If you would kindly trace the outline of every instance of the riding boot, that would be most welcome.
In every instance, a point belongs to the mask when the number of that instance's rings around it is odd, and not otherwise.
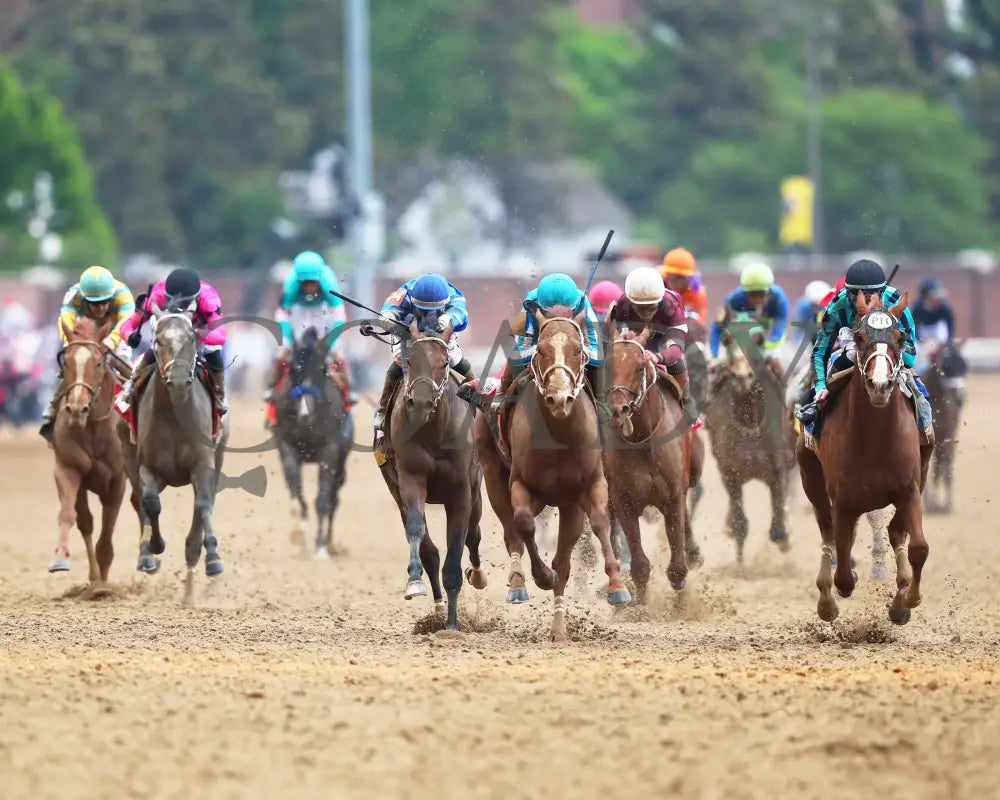
[[[211,377],[213,389],[216,395],[216,408],[220,414],[225,415],[228,411],[228,405],[226,397],[225,382],[225,375],[224,370],[213,370],[209,369],[208,372]]]
[[[341,391],[346,409],[349,410],[358,403],[358,397],[354,392],[350,382],[350,368],[346,359],[342,357],[334,357],[331,363],[333,370],[333,377]]]
[[[57,383],[52,396],[42,417],[42,424],[39,430],[39,434],[51,445],[53,445],[54,439],[54,425],[57,412],[57,403],[62,394],[63,376],[61,370],[57,379]]]
[[[667,372],[676,380],[682,391],[681,402],[685,416],[691,424],[698,420],[699,414],[695,400],[692,395],[690,389],[690,380],[685,358],[681,357],[678,361],[667,366]]]
[[[374,450],[378,460],[378,454],[384,455],[384,425],[387,406],[397,383],[401,378],[403,373],[402,366],[394,361],[387,371],[381,395],[373,418],[374,438]]]
[[[154,363],[155,357],[152,350],[147,350],[140,361],[134,368],[130,377],[125,383],[116,403],[123,410],[127,409],[131,402],[136,381],[146,367]]]
[[[286,367],[286,362],[280,357],[274,360],[271,367],[266,384],[266,388],[263,399],[269,403],[273,402],[273,394],[278,382]]]

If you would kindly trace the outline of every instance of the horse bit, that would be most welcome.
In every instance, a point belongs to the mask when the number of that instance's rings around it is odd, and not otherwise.
[[[432,387],[433,395],[430,411],[434,412],[444,394],[449,378],[447,369],[443,380],[439,383],[428,376],[418,376],[408,380],[403,396],[403,400],[413,400],[413,388],[420,383],[427,383]],[[443,338],[432,336],[426,336],[414,340],[411,347],[423,342],[432,343],[443,348],[447,357],[449,345]]]
[[[531,358],[530,367],[538,393],[543,396],[548,379],[552,372],[556,370],[563,370],[569,375],[573,388],[570,395],[570,399],[575,399],[582,389],[585,376],[585,370],[581,368],[580,372],[574,372],[566,363],[554,363],[548,367],[539,375],[535,359],[538,353],[537,346]],[[539,338],[546,325],[552,322],[559,321],[570,323],[578,334],[580,340],[581,356],[585,351],[585,339],[582,329],[573,319],[562,317],[553,317],[544,321],[539,327]]]

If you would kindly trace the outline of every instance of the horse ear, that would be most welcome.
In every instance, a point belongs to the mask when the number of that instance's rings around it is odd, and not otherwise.
[[[413,319],[410,324],[409,329],[410,334],[412,338],[417,338],[419,335],[419,330],[417,320]]]
[[[856,309],[859,316],[865,316],[869,310],[869,305],[864,293],[859,291],[856,298]]]
[[[909,292],[904,292],[899,301],[889,308],[889,313],[898,320],[902,315],[908,306],[909,296]]]
[[[102,340],[107,337],[110,333],[114,323],[114,320],[109,319],[104,323],[100,329],[98,334],[98,338]]]
[[[577,313],[574,317],[574,321],[581,329],[585,327],[587,314],[585,308]]]
[[[533,311],[532,314],[535,320],[536,325],[540,329],[543,324],[546,320],[540,308],[536,307]]]

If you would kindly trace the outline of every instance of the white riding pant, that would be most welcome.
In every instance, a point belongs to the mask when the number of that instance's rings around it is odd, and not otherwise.
[[[463,354],[458,341],[458,334],[453,332],[448,341],[448,346],[449,366],[455,367],[463,360]],[[402,345],[398,338],[393,337],[392,352],[394,359],[401,357]]]

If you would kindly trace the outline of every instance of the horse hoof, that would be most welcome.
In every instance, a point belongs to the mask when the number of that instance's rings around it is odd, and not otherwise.
[[[314,554],[314,558],[321,561],[330,559],[330,556],[325,547],[321,545],[317,547],[317,548]]]
[[[525,587],[517,587],[515,588],[510,588],[507,593],[506,600],[507,604],[521,604],[529,602],[529,596]]]
[[[143,572],[149,574],[155,574],[160,569],[160,559],[152,555],[144,555],[139,557],[137,567],[137,571]]]
[[[50,563],[47,571],[51,573],[62,572],[66,572],[70,570],[70,562],[68,557],[55,557]]]
[[[817,605],[817,613],[821,620],[825,622],[833,622],[839,615],[839,610],[836,603],[832,597],[824,598],[821,597]]]
[[[877,581],[884,581],[889,579],[889,573],[887,567],[884,565],[878,565],[873,567],[871,575],[872,580]]]
[[[897,608],[894,604],[888,604],[887,609],[889,619],[893,624],[901,626],[907,624],[911,618],[911,610],[901,605]]]
[[[485,572],[480,568],[467,567],[465,571],[465,580],[478,590],[485,589],[488,583]]]
[[[607,595],[607,602],[613,606],[626,605],[630,603],[632,599],[632,596],[627,588],[623,588],[612,591],[609,591]]]
[[[220,558],[213,560],[206,560],[205,565],[205,572],[207,577],[213,577],[222,574],[224,570],[224,565]]]
[[[417,580],[415,581],[409,581],[406,586],[404,593],[404,599],[409,600],[418,597],[427,596],[428,592],[426,586],[422,580]]]
[[[838,586],[837,589],[838,594],[843,598],[847,598],[851,597],[857,585],[859,577],[857,571],[852,569],[851,571],[853,578],[853,584],[849,590],[845,590]]]
[[[698,569],[705,565],[704,558],[700,552],[687,554],[687,562],[689,569]]]
[[[679,592],[685,589],[686,585],[686,581],[682,579],[683,580],[677,581],[670,581],[672,589]]]

